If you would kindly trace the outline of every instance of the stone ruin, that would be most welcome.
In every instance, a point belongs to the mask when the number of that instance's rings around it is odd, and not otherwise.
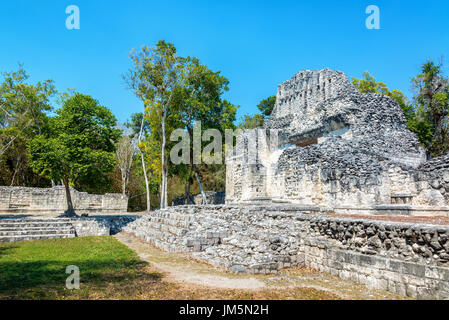
[[[197,260],[238,273],[280,273],[285,267],[308,267],[363,284],[372,289],[386,290],[401,295],[419,299],[449,299],[449,227],[444,225],[382,221],[351,216],[339,217],[334,212],[369,214],[449,215],[449,155],[428,161],[414,134],[408,130],[402,110],[394,100],[383,95],[359,93],[343,73],[326,69],[318,71],[302,71],[279,86],[275,107],[264,128],[246,131],[238,136],[235,148],[226,157],[226,205],[177,206],[155,211],[150,215],[143,215],[122,229],[165,251],[185,253]]]
[[[182,196],[174,199],[171,205],[174,206],[188,205],[189,204],[199,205],[203,204],[203,197],[201,193],[196,193],[198,194],[190,195],[190,201],[188,201],[186,196]],[[204,204],[224,204],[225,202],[225,192],[223,191],[214,192],[212,191],[207,191],[205,192],[206,198],[206,203]]]
[[[398,103],[389,97],[377,94],[360,93],[352,84],[343,72],[325,69],[317,71],[301,71],[278,87],[275,106],[270,117],[265,123],[264,128],[246,132],[237,138],[237,145],[227,157],[226,204],[287,203],[330,208],[338,212],[377,213],[396,213],[436,215],[449,215],[449,156],[427,161],[425,153],[414,134],[407,129],[405,117]]]
[[[66,196],[64,187],[58,186],[51,188],[8,187],[0,186],[0,214],[19,213],[42,213],[46,214],[61,213],[67,208]],[[113,194],[109,193],[102,195],[89,194],[85,192],[79,192],[71,187],[71,194],[74,207],[79,213],[88,212],[107,212],[111,213],[116,212],[126,212],[128,205],[128,197],[121,194]]]

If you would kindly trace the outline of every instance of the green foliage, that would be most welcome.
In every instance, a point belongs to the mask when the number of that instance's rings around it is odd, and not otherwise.
[[[116,129],[116,119],[108,109],[99,105],[97,101],[86,95],[77,93],[66,101],[62,107],[57,111],[57,116],[50,119],[50,129],[48,133],[36,136],[29,144],[33,171],[48,178],[58,181],[66,179],[76,188],[80,190],[95,193],[107,190],[110,182],[107,174],[113,170],[115,165],[114,150],[114,144],[120,136],[120,130]]]
[[[45,186],[49,184],[48,180],[39,178],[39,176],[33,173],[29,165],[29,159],[27,149],[27,145],[35,134],[45,133],[48,129],[48,118],[46,113],[52,110],[50,99],[56,92],[53,81],[48,80],[34,84],[28,83],[28,76],[21,64],[18,71],[3,73],[3,81],[0,86],[0,185]]]
[[[421,73],[412,79],[413,86],[415,93],[414,98],[418,116],[422,130],[426,133],[425,138],[423,141],[427,149],[428,154],[434,157],[442,155],[449,151],[449,79],[444,76],[442,63],[437,64],[429,60],[421,66]]]
[[[276,101],[276,96],[271,96],[267,98],[262,100],[257,106],[258,108],[261,112],[263,116],[268,117],[270,116],[275,105]]]
[[[270,116],[272,112],[276,102],[276,96],[271,96],[267,98],[262,100],[261,100],[257,106],[261,113],[261,114],[257,113],[253,115],[245,114],[240,120],[237,126],[238,128],[243,130],[246,129],[253,129],[263,127],[265,119]]]
[[[191,58],[189,57],[185,59],[185,79],[181,88],[180,100],[177,101],[177,112],[175,116],[178,121],[179,128],[183,128],[188,132],[190,137],[193,137],[193,132],[195,123],[201,122],[201,134],[209,129],[216,129],[220,131],[223,137],[226,129],[235,129],[234,123],[236,114],[237,107],[221,97],[228,89],[229,81],[218,72],[214,72],[206,66],[201,64],[197,58]],[[190,141],[190,165],[182,164],[175,166],[176,173],[182,176],[184,181],[188,182],[190,188],[193,171],[197,169],[193,164],[193,138]],[[211,165],[201,164],[202,170],[197,170],[206,174],[213,167],[217,170],[216,165]],[[202,147],[209,143],[202,141]]]
[[[238,128],[243,130],[246,129],[253,129],[258,128],[263,126],[264,122],[264,118],[262,114],[257,113],[252,116],[247,114],[241,119],[238,125]]]
[[[170,150],[175,143],[168,139],[173,131],[180,128],[184,129],[192,136],[195,123],[201,121],[202,131],[213,128],[220,130],[233,129],[236,111],[236,107],[222,97],[223,93],[228,90],[229,81],[218,72],[214,72],[201,63],[197,58],[178,56],[174,45],[161,40],[153,48],[143,47],[139,53],[132,53],[131,57],[134,63],[134,67],[126,77],[129,86],[145,105],[145,118],[149,126],[148,132],[145,136],[140,147],[145,152],[145,158],[151,176],[161,180],[161,195],[166,202],[166,188],[168,175],[175,175],[190,183],[194,166],[185,164],[174,165],[168,161],[168,156],[165,150]],[[131,121],[136,129],[136,118]]]

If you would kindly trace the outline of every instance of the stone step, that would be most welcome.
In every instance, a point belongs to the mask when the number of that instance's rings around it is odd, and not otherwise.
[[[169,233],[178,237],[183,236],[189,231],[192,226],[190,223],[179,223],[177,224],[172,221],[163,220],[159,220],[159,218],[149,218],[145,217],[137,220],[129,224],[126,228],[143,228],[143,230],[148,228]]]
[[[13,226],[5,227],[0,227],[0,232],[2,231],[6,231],[25,230],[39,230],[46,229],[50,230],[57,229],[68,229],[72,228],[72,225],[66,225],[68,226],[56,227],[58,228],[52,227],[47,228],[45,227],[30,227],[18,228]]]
[[[148,225],[143,226],[127,226],[124,231],[135,235],[141,238],[145,241],[163,250],[169,250],[173,252],[182,252],[201,251],[208,247],[218,243],[218,239],[210,237],[198,237],[178,236],[171,233],[152,228]]]
[[[181,245],[172,244],[155,238],[150,235],[141,235],[135,234],[136,236],[140,238],[144,241],[162,250],[169,252],[178,252],[178,253],[191,251],[189,248]]]
[[[33,236],[34,235],[44,235],[65,234],[75,234],[75,230],[72,228],[66,228],[62,229],[32,229],[16,230],[18,229],[5,231],[4,230],[0,230],[0,236],[14,236],[29,235]]]
[[[0,220],[0,242],[9,242],[31,240],[58,238],[68,238],[75,237],[76,233],[72,223],[75,220],[67,218],[61,218],[15,219],[4,218]]]
[[[154,221],[159,221],[163,223],[177,225],[187,225],[195,221],[196,218],[190,215],[185,214],[167,213],[162,214],[160,213],[154,213],[156,214],[147,215],[142,218]]]
[[[179,238],[175,235],[168,232],[161,231],[157,229],[155,229],[147,225],[138,227],[134,226],[129,226],[125,227],[124,231],[130,233],[132,233],[138,235],[149,236],[162,241],[170,243],[170,242],[174,242]]]
[[[171,234],[175,236],[181,237],[185,235],[188,231],[187,229],[180,228],[170,225],[163,224],[152,222],[147,222],[146,226],[150,227],[151,229],[158,230],[162,232],[166,232]]]
[[[166,251],[173,252],[188,252],[194,250],[193,246],[188,246],[185,237],[189,230],[172,227],[172,226],[155,223],[147,220],[138,220],[124,227],[123,231],[133,234],[154,246]]]
[[[30,228],[55,228],[68,227],[72,226],[72,224],[68,222],[34,222],[28,221],[26,222],[10,222],[6,223],[4,222],[0,222],[0,228],[13,228],[17,229]]]
[[[144,221],[147,222],[151,222],[160,224],[167,225],[179,228],[189,229],[193,222],[189,221],[177,220],[169,218],[158,217],[154,216],[155,217],[146,217],[139,219],[142,223]]]
[[[61,234],[41,235],[30,235],[10,236],[0,236],[0,242],[14,242],[18,241],[39,240],[44,239],[65,238],[71,238],[75,237],[75,236],[74,232],[73,234]]]
[[[0,223],[7,222],[14,222],[12,223],[19,222],[66,222],[71,222],[76,221],[76,219],[66,218],[0,218]]]

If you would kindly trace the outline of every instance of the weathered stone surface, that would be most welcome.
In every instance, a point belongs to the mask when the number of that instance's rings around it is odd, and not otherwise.
[[[208,205],[206,206],[179,206],[157,211],[150,215],[146,215],[129,224],[123,229],[164,250],[179,252],[189,252],[192,257],[233,272],[266,273],[278,273],[281,269],[296,266],[307,266],[364,284],[371,288],[386,290],[399,294],[421,299],[430,298],[441,298],[444,294],[444,289],[449,281],[449,261],[445,259],[449,252],[448,242],[449,226],[442,226],[332,217],[319,214],[305,214],[300,211],[292,211],[290,206],[277,206],[275,211],[270,206],[218,206]],[[441,247],[435,249],[437,242]]]
[[[324,206],[332,208],[369,206],[393,204],[418,206],[449,207],[449,156],[427,161],[415,135],[408,130],[403,112],[397,102],[383,95],[360,93],[342,72],[325,69],[316,71],[301,71],[278,87],[276,103],[270,118],[265,123],[265,130],[248,131],[238,137],[236,147],[227,157],[226,204],[282,201],[299,204]]]
[[[31,240],[57,238],[63,238],[89,236],[106,236],[115,234],[121,231],[121,229],[129,223],[136,220],[138,216],[104,216],[106,217],[78,218],[23,218],[19,219],[3,218],[0,219],[0,242],[9,242]]]
[[[176,198],[172,201],[172,205],[174,206],[192,204],[199,205],[203,204],[203,197],[201,193],[191,195],[190,203],[188,203],[187,199],[185,196]],[[204,204],[225,204],[225,192],[223,191],[217,192],[213,192],[207,191],[206,193],[205,191],[206,197],[206,203]]]
[[[31,213],[35,212],[44,213],[58,212],[63,213],[67,206],[65,191],[64,187],[59,186],[51,188],[5,187],[0,185],[0,213],[19,212],[27,212]],[[112,194],[108,193],[104,195],[95,195],[84,192],[79,192],[71,187],[71,192],[72,200],[75,210],[90,212],[126,212],[128,204],[128,197],[120,194]]]

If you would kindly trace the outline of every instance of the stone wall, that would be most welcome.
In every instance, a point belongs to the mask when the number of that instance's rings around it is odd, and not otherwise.
[[[0,213],[9,213],[14,212],[27,213],[40,212],[44,213],[63,212],[67,207],[65,192],[64,187],[42,188],[12,187],[8,187],[0,186]],[[85,192],[79,192],[71,187],[71,195],[75,210],[82,212],[127,212],[128,198],[120,194],[91,195]]]
[[[234,272],[263,273],[278,273],[280,269],[295,266],[307,266],[364,284],[371,288],[386,290],[402,295],[423,299],[428,298],[449,299],[449,227],[368,220],[352,220],[348,218],[337,218],[317,213],[321,209],[312,207],[299,211],[293,207],[275,206],[183,206],[158,211],[144,216],[125,226],[124,231],[132,233],[155,246],[167,251],[182,252],[189,252],[192,257]]]
[[[76,237],[93,236],[107,236],[116,234],[120,232],[125,226],[139,218],[139,216],[129,215],[131,216],[114,216],[92,217],[87,218],[85,217],[73,219],[63,219],[71,223],[75,230]]]

